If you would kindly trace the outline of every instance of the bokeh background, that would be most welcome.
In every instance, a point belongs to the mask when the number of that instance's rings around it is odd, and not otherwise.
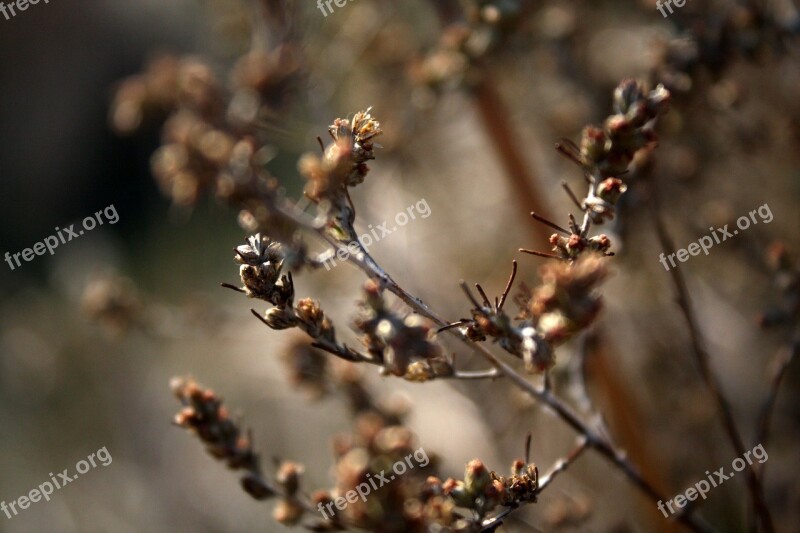
[[[159,123],[146,123],[133,135],[120,135],[110,126],[110,109],[118,82],[140,71],[148,58],[163,52],[201,56],[222,78],[261,29],[256,1],[50,1],[0,22],[0,253],[20,251],[74,221],[113,203],[120,218],[14,270],[0,267],[0,500],[11,501],[104,445],[114,459],[109,467],[99,467],[10,520],[0,515],[1,531],[280,531],[265,505],[241,492],[236,477],[207,456],[195,439],[170,424],[177,407],[168,387],[171,376],[188,375],[217,390],[254,431],[256,447],[266,457],[292,458],[306,464],[306,488],[330,486],[331,436],[351,427],[347,407],[335,394],[314,402],[290,385],[280,357],[298,337],[266,329],[248,312],[253,303],[218,285],[238,280],[231,250],[245,238],[233,211],[204,196],[191,209],[174,207],[153,181],[149,160],[159,143]],[[355,0],[326,17],[310,2],[290,5],[292,34],[302,51],[304,79],[264,123],[263,133],[274,149],[267,167],[295,198],[303,189],[295,161],[316,146],[332,120],[371,106],[386,132],[368,180],[353,193],[360,229],[379,224],[424,198],[432,211],[375,244],[370,251],[401,285],[453,320],[469,313],[457,281],[481,282],[491,294],[501,292],[513,258],[520,260],[520,278],[533,285],[541,259],[518,254],[518,247],[546,249],[518,201],[520,194],[498,155],[496,141],[472,89],[474,71],[451,78],[435,91],[420,81],[418,66],[443,35],[439,17],[459,11],[459,2]],[[705,340],[748,443],[768,388],[768,366],[798,324],[761,330],[756,317],[785,302],[765,259],[770,245],[780,240],[796,258],[800,252],[800,60],[791,35],[776,35],[742,15],[735,50],[670,81],[678,87],[673,108],[662,123],[651,178],[658,183],[668,228],[680,247],[766,203],[775,217],[679,266],[688,280]],[[542,204],[562,224],[572,206],[559,185],[562,178],[581,190],[581,172],[552,148],[562,136],[577,141],[583,126],[609,114],[613,87],[625,76],[649,78],[662,64],[667,43],[691,30],[714,36],[714,24],[748,2],[691,2],[665,20],[651,2],[523,2],[521,20],[504,43],[485,57],[480,70],[503,103],[502,114]],[[644,188],[632,184],[619,224],[610,229],[615,243],[614,276],[603,287],[605,306],[597,331],[601,348],[589,364],[589,386],[620,444],[666,494],[674,495],[735,458],[690,356],[688,336],[663,267]],[[404,396],[412,405],[409,422],[424,449],[441,457],[443,475],[461,476],[464,463],[476,456],[499,471],[524,452],[525,433],[532,432],[532,458],[544,470],[573,445],[571,430],[501,381],[414,385],[367,370],[366,380],[378,397]],[[597,454],[587,453],[534,504],[507,522],[508,531],[667,531],[673,527]],[[767,495],[780,531],[792,531],[800,520],[799,373],[796,364],[788,369],[776,408],[768,449]],[[319,299],[346,343],[358,343],[348,327],[364,276],[349,264],[296,276],[297,293]],[[146,326],[122,328],[89,317],[82,306],[89,282],[122,275],[140,303]],[[724,531],[743,531],[747,511],[744,483],[736,479],[711,492],[701,514]],[[570,399],[568,365],[580,345],[562,347],[555,377],[558,391]],[[792,3],[774,3],[786,34],[798,28]],[[464,366],[481,363],[460,352]]]

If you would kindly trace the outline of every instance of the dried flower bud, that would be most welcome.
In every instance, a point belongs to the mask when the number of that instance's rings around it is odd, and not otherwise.
[[[621,81],[619,85],[615,88],[613,98],[613,106],[615,111],[620,114],[627,114],[631,106],[644,99],[644,94],[642,84],[633,79],[629,78]]]
[[[364,179],[368,171],[366,162],[375,158],[373,138],[383,133],[378,122],[370,116],[371,107],[365,111],[357,112],[351,120],[345,119],[336,119],[329,129],[329,133],[340,147],[339,141],[344,141],[348,149],[348,155],[352,153],[351,169],[346,179],[346,185],[351,187],[360,184]]]
[[[306,298],[299,301],[296,308],[296,316],[303,324],[306,331],[311,337],[316,339],[323,338],[332,341],[335,339],[334,330],[330,321],[319,306],[319,303],[310,298]]]
[[[274,307],[267,310],[264,317],[264,322],[271,328],[277,330],[289,329],[297,326],[297,319],[294,313],[291,309],[278,307]]]
[[[468,494],[474,499],[483,493],[491,480],[490,473],[483,463],[478,459],[472,459],[467,465],[465,471],[464,486]]]
[[[463,507],[470,507],[474,504],[474,499],[467,490],[464,482],[455,480],[450,478],[443,483],[443,491],[445,495],[450,496],[457,505]]]
[[[555,364],[555,356],[550,342],[553,342],[553,338],[548,335],[550,332],[540,324],[538,327],[539,331],[531,327],[524,328],[521,332],[522,341],[520,350],[526,369],[529,373],[539,373],[549,369]],[[563,338],[563,332],[562,336],[557,338]]]
[[[593,288],[606,277],[607,271],[601,257],[594,255],[580,257],[575,263],[547,263],[541,268],[542,284],[534,290],[530,298],[524,300],[527,304],[527,309],[523,316],[531,318],[545,343],[557,343],[562,342],[581,329],[589,325],[600,309],[599,297],[592,294]],[[536,357],[537,350],[543,349],[536,336],[531,336],[531,363]],[[593,241],[594,246],[604,247],[607,241],[600,236]],[[539,362],[547,362],[551,356],[545,351],[539,353]]]
[[[180,101],[185,105],[198,111],[205,117],[211,117],[221,112],[222,108],[222,93],[215,76],[210,67],[197,58],[190,58],[183,61],[178,72],[178,91]]]
[[[280,265],[283,258],[280,243],[271,241],[269,237],[260,233],[256,233],[255,235],[248,237],[246,244],[236,247],[236,255],[233,259],[239,264],[244,264],[254,266],[259,266],[265,263]]]
[[[352,145],[343,140],[337,141],[326,149],[323,158],[311,153],[303,155],[298,162],[298,171],[308,181],[304,191],[308,198],[317,203],[327,200],[334,202],[341,199],[345,192],[348,174],[352,167]]]
[[[608,178],[599,183],[597,187],[597,196],[603,200],[612,204],[616,204],[620,196],[627,190],[627,186],[620,179],[611,177],[613,178]]]
[[[103,324],[113,336],[126,332],[141,320],[142,305],[135,286],[130,279],[115,275],[106,275],[93,278],[87,285],[82,294],[81,305],[83,312],[91,318]]]
[[[424,361],[417,361],[412,363],[407,367],[406,374],[403,376],[406,380],[414,382],[424,382],[435,378],[436,376],[430,365]]]
[[[421,491],[421,497],[425,500],[433,496],[438,496],[443,494],[443,482],[438,477],[434,476],[429,476],[425,481]]]
[[[176,423],[196,434],[206,445],[207,451],[214,457],[227,463],[230,468],[247,470],[254,473],[258,471],[258,458],[254,452],[249,438],[242,436],[239,428],[230,418],[220,399],[212,390],[199,387],[193,380],[174,378],[171,382],[171,388],[183,407],[175,419]]]
[[[603,253],[603,254],[607,253],[611,246],[611,242],[605,233],[589,238],[588,242],[591,250],[597,252]]]
[[[588,126],[583,129],[580,149],[584,164],[590,165],[601,160],[605,157],[608,140],[605,132],[601,129],[594,126]]]
[[[284,461],[279,468],[276,477],[276,481],[285,491],[287,496],[294,496],[299,488],[300,478],[304,470],[303,465],[289,461]]]
[[[414,438],[414,434],[405,426],[396,425],[382,429],[376,436],[373,444],[378,452],[394,455],[404,455],[408,453],[412,450]]]
[[[256,500],[264,500],[274,496],[275,494],[262,480],[260,477],[253,474],[248,474],[241,479],[241,484],[244,490]]]
[[[648,96],[648,111],[651,117],[667,112],[671,97],[670,92],[660,83]]]
[[[605,127],[612,137],[621,135],[630,132],[635,125],[629,120],[627,116],[619,114],[608,116],[605,122]]]
[[[240,276],[245,294],[249,297],[265,300],[278,307],[282,308],[290,306],[294,297],[294,288],[290,272],[289,276],[281,276],[284,260],[280,244],[271,242],[269,238],[260,234],[248,238],[248,243],[236,248],[237,255],[233,258],[240,264]],[[286,317],[276,317],[277,320]],[[279,326],[282,322],[275,322]]]
[[[323,352],[308,345],[307,340],[298,340],[291,347],[284,352],[283,359],[288,369],[290,382],[294,385],[302,388],[309,392],[313,399],[318,399],[327,392],[329,378],[327,365],[329,361]]]
[[[273,511],[273,518],[278,522],[288,526],[296,525],[302,518],[305,511],[300,505],[291,500],[284,499],[279,501],[276,505]]]

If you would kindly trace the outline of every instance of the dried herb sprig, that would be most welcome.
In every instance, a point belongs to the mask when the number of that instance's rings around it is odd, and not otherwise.
[[[171,126],[177,134],[168,136],[167,142],[184,144],[172,156],[156,158],[157,167],[168,170],[168,191],[178,203],[192,203],[199,192],[213,184],[218,197],[241,210],[240,221],[256,235],[237,253],[243,288],[236,288],[252,297],[270,302],[271,308],[261,320],[271,327],[299,327],[314,339],[314,345],[347,360],[381,365],[389,372],[409,378],[454,377],[463,379],[504,377],[547,406],[583,437],[587,446],[598,450],[655,500],[661,498],[605,436],[586,423],[548,389],[535,386],[481,344],[454,327],[446,330],[485,358],[494,368],[474,373],[446,370],[447,377],[432,362],[444,360],[418,324],[388,314],[376,322],[370,319],[360,321],[370,355],[361,354],[337,342],[332,325],[315,302],[307,299],[294,304],[293,270],[319,266],[319,262],[308,255],[300,234],[303,230],[322,238],[334,251],[347,250],[349,261],[368,273],[378,294],[385,289],[395,294],[415,312],[440,328],[449,324],[418,299],[401,288],[360,245],[352,225],[356,214],[347,189],[362,182],[368,170],[365,163],[373,157],[373,139],[381,130],[368,111],[334,123],[331,133],[333,142],[319,159],[304,158],[300,168],[308,181],[307,196],[317,207],[312,215],[284,196],[277,183],[263,170],[263,146],[254,136],[205,115],[216,108],[191,106],[176,100],[178,108],[188,111],[197,127]],[[615,116],[600,130],[587,130],[586,156],[579,161],[586,171],[589,191],[581,203],[585,216],[581,226],[571,223],[571,229],[591,244],[584,251],[609,251],[604,239],[589,237],[591,223],[600,223],[612,217],[614,197],[623,192],[619,182],[605,180],[623,172],[633,153],[653,140],[648,124],[662,109],[667,95],[662,91],[646,94],[639,84],[624,82],[618,91]],[[530,368],[546,368],[552,363],[535,344],[544,338],[536,328],[559,322],[553,316],[575,321],[548,330],[553,344],[590,321],[597,309],[576,299],[565,308],[544,305],[526,318],[533,323],[520,331],[520,336],[508,335],[500,340],[506,350],[523,356]],[[559,268],[577,269],[572,275],[564,271],[545,281],[570,294],[570,286],[586,286],[581,275],[560,286],[558,280],[569,281],[584,260],[579,245],[555,242],[558,249],[579,251]],[[509,288],[493,307],[484,293],[482,305],[473,299],[475,318],[480,318],[486,328],[500,317]],[[203,136],[229,139],[230,152],[203,153]],[[291,523],[299,516],[289,502],[277,512],[280,519]],[[196,169],[189,188],[172,186],[186,169]],[[687,514],[678,517],[697,531],[705,529],[696,518]],[[400,334],[399,338],[385,335],[380,323]],[[403,352],[406,346],[422,347],[422,353]],[[544,297],[544,289],[531,295],[533,301]],[[486,506],[474,510],[480,516],[490,511]],[[499,502],[518,504],[524,502],[500,498]],[[199,137],[177,133],[200,131]],[[380,306],[368,306],[368,311],[376,314]],[[597,273],[584,279],[601,279]],[[210,81],[197,87],[213,87]],[[174,160],[178,165],[163,165]]]

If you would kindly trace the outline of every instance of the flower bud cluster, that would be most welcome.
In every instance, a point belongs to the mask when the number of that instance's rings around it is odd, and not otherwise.
[[[280,45],[271,52],[252,51],[242,57],[231,71],[232,96],[225,89],[210,66],[197,58],[160,57],[150,62],[142,73],[124,80],[116,92],[110,116],[111,125],[119,132],[126,134],[136,131],[149,122],[165,120],[162,130],[162,145],[153,156],[151,164],[159,186],[176,204],[186,206],[195,204],[202,193],[209,190],[226,199],[238,199],[241,195],[237,188],[247,189],[251,193],[254,180],[267,177],[262,166],[270,157],[268,148],[256,139],[263,134],[263,117],[274,115],[275,110],[285,106],[300,76],[300,59],[296,50],[290,45]]]
[[[512,465],[510,477],[505,477],[487,469],[483,462],[478,459],[474,459],[466,465],[463,481],[450,478],[443,483],[439,482],[436,478],[429,478],[428,483],[429,487],[436,487],[438,481],[442,493],[450,497],[457,506],[473,510],[481,519],[499,506],[514,506],[528,502],[535,502],[538,488],[538,468],[533,464],[526,465],[522,460],[517,460]]]
[[[215,458],[226,463],[229,468],[236,470],[240,469],[250,472],[242,479],[242,484],[246,491],[257,499],[264,499],[272,495],[273,491],[260,479],[259,460],[252,448],[251,438],[243,435],[239,427],[230,417],[220,398],[213,391],[201,387],[191,379],[174,378],[171,384],[172,391],[184,407],[174,418],[175,424],[191,431],[204,443],[209,454]]]
[[[541,284],[532,291],[524,291],[518,299],[522,309],[518,318],[530,321],[546,342],[552,345],[560,344],[593,322],[601,308],[600,296],[593,292],[597,285],[607,277],[607,268],[600,255],[588,255],[573,264],[561,262],[552,262],[544,264],[540,270]]]
[[[616,204],[626,188],[625,184],[617,177],[627,171],[637,151],[655,142],[658,138],[652,128],[652,121],[667,110],[670,99],[670,92],[661,85],[648,92],[643,83],[632,79],[625,79],[615,89],[613,103],[615,113],[607,117],[602,127],[588,126],[584,128],[576,159],[591,177],[593,183],[583,203],[594,223],[600,224],[614,217]]]
[[[279,308],[284,308],[291,305],[294,297],[294,289],[290,277],[280,275],[283,267],[283,256],[281,243],[271,241],[269,237],[257,233],[256,235],[249,237],[246,244],[237,247],[234,259],[240,266],[240,277],[245,294],[249,297],[265,300]]]
[[[410,315],[403,318],[396,315],[387,308],[382,295],[382,290],[376,282],[369,280],[364,285],[365,298],[361,303],[361,310],[354,322],[355,329],[363,335],[362,340],[370,355],[379,361],[385,372],[415,381],[425,381],[439,375],[452,373],[452,368],[444,357],[440,346],[430,341],[432,331],[431,324],[417,315]]]
[[[522,10],[522,2],[518,0],[476,0],[464,2],[465,20],[452,23],[443,29],[438,45],[428,55],[412,66],[410,74],[416,83],[437,91],[459,85],[463,82],[472,83],[476,75],[475,66],[502,42],[519,21]]]

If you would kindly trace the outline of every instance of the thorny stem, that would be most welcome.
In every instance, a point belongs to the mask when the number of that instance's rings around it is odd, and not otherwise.
[[[744,456],[746,449],[733,416],[731,408],[723,392],[719,381],[711,366],[709,354],[704,344],[696,316],[691,301],[687,284],[680,268],[672,268],[669,272],[677,294],[677,301],[688,327],[693,354],[702,378],[718,407],[724,428],[738,456]],[[764,497],[763,488],[755,469],[751,464],[745,471],[747,484],[756,514],[764,531],[770,533],[774,531],[772,519]],[[665,254],[675,254],[675,246],[667,231],[659,211],[659,203],[657,193],[653,185],[651,195],[652,208],[651,212],[660,243]]]

